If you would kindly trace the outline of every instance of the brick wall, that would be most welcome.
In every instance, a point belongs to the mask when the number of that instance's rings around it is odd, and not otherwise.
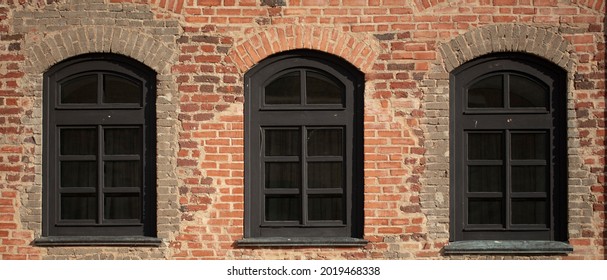
[[[73,1],[0,0],[0,207],[0,259],[122,259],[129,258],[154,259],[210,258],[215,259],[327,259],[526,258],[606,259],[605,163],[605,1],[507,0],[414,1],[396,0],[101,0]],[[444,256],[440,250],[449,240],[449,71],[478,56],[501,51],[515,51],[536,54],[568,71],[568,215],[569,241],[575,251],[567,256]],[[243,249],[233,244],[243,236],[244,196],[244,155],[243,74],[268,55],[301,48],[314,49],[340,56],[365,73],[365,187],[365,238],[371,242],[364,248],[299,248]],[[42,75],[51,65],[75,55],[93,52],[110,52],[127,55],[146,64],[157,72],[158,235],[164,242],[159,248],[99,247],[32,247],[31,242],[41,235],[42,207]]]

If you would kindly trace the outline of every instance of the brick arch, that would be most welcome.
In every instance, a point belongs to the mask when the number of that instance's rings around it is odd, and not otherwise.
[[[532,26],[513,24],[502,24],[498,25],[490,25],[479,28],[458,36],[448,42],[444,43],[438,47],[443,59],[443,64],[448,72],[468,61],[480,56],[491,53],[500,52],[523,52],[533,54],[549,60],[567,70],[572,70],[575,64],[569,42],[564,39],[561,35],[545,28]]]
[[[294,49],[312,49],[327,52],[343,58],[358,68],[365,73],[370,71],[379,54],[379,44],[375,38],[369,37],[357,36],[333,28],[290,26],[283,27],[277,27],[265,30],[245,39],[239,41],[233,47],[228,56],[238,67],[241,72],[245,72],[261,60],[273,54]]]
[[[34,73],[42,73],[54,64],[67,58],[81,54],[100,52],[108,52],[120,54],[131,57],[147,65],[160,74],[169,74],[170,68],[167,62],[173,61],[176,54],[174,49],[146,34],[140,32],[136,29],[131,29],[120,27],[80,27],[47,35],[38,41],[27,47],[26,52],[27,61]]]

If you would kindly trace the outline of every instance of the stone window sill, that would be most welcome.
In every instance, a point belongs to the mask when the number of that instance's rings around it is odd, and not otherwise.
[[[364,247],[369,242],[366,240],[357,238],[339,237],[330,238],[318,237],[309,238],[305,237],[290,238],[282,237],[262,237],[258,238],[245,238],[237,241],[236,243],[238,247]]]
[[[568,244],[564,242],[552,241],[536,241],[530,240],[522,241],[506,240],[508,241],[488,240],[476,240],[472,241],[462,241],[450,242],[444,249],[444,254],[546,254],[567,254],[573,251],[573,248]]]
[[[41,237],[34,240],[34,245],[43,247],[54,246],[117,246],[140,247],[159,247],[163,243],[161,239],[153,237],[135,236],[56,236],[52,237]]]

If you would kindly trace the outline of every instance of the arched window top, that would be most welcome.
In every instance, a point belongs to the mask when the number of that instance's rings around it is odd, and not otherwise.
[[[283,105],[299,105],[303,106],[310,105],[344,105],[346,89],[344,83],[337,78],[325,71],[312,68],[296,68],[298,67],[285,70],[270,78],[268,83],[264,87],[263,104],[268,106]]]
[[[546,110],[550,99],[550,86],[544,82],[526,73],[507,71],[500,71],[484,75],[473,81],[466,88],[466,103],[468,109],[483,108],[498,108],[509,109],[532,108],[540,110]]]

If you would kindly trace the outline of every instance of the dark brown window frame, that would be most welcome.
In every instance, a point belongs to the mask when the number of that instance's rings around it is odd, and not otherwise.
[[[244,239],[239,241],[239,246],[360,246],[367,243],[362,239],[363,221],[362,131],[364,75],[347,62],[334,56],[314,51],[299,50],[283,53],[267,58],[245,74],[245,226]],[[264,221],[263,195],[264,189],[261,172],[263,163],[261,134],[264,128],[299,128],[303,140],[307,127],[320,128],[340,128],[345,132],[343,161],[346,170],[344,191],[345,199],[344,210],[346,214],[342,223],[272,222]],[[288,71],[319,71],[344,84],[346,88],[343,104],[306,104],[304,90],[300,104],[278,105],[264,105],[262,89],[273,77]],[[302,186],[301,191],[302,198],[305,202],[305,192],[309,190]],[[318,161],[331,161],[333,157],[317,158]],[[276,157],[280,160],[291,160],[287,157]],[[303,206],[302,213],[306,213],[306,206]],[[305,156],[305,146],[301,154]],[[305,158],[300,161],[305,165]],[[321,190],[325,192],[333,192],[330,190]]]
[[[83,55],[68,59],[53,66],[44,74],[43,145],[43,219],[42,238],[36,240],[36,245],[121,245],[158,245],[160,241],[156,237],[156,140],[155,99],[156,75],[154,71],[140,62],[120,55],[99,53]],[[59,172],[58,163],[61,156],[59,152],[59,134],[61,126],[89,127],[96,128],[98,152],[104,140],[102,131],[106,128],[119,127],[138,127],[142,129],[138,155],[110,155],[99,152],[94,156],[97,167],[97,177],[103,177],[104,160],[136,160],[140,162],[141,179],[142,189],[123,187],[114,189],[97,185],[95,195],[97,205],[95,221],[61,220],[60,196],[62,192],[80,192],[76,188],[68,190],[59,187]],[[59,97],[59,81],[85,74],[97,75],[100,82],[102,75],[111,75],[142,83],[141,103],[103,103],[99,95],[96,103],[84,104],[61,104]],[[105,221],[103,205],[104,194],[124,192],[130,195],[139,194],[139,218]],[[102,85],[98,85],[98,89],[102,89]]]
[[[463,65],[452,71],[450,78],[450,120],[450,142],[451,196],[450,241],[483,240],[524,240],[567,241],[567,188],[566,109],[566,72],[559,67],[534,56],[520,53],[498,53],[479,58]],[[466,132],[480,132],[503,132],[507,141],[502,144],[507,150],[510,145],[508,135],[513,131],[549,131],[551,146],[549,150],[549,189],[546,196],[549,202],[548,227],[543,229],[533,226],[515,226],[511,227],[509,205],[503,210],[505,229],[489,225],[485,227],[470,225],[466,222],[467,205],[466,201],[469,196],[465,189],[467,177],[466,167],[468,163],[466,152]],[[508,75],[512,73],[525,76],[531,79],[542,81],[550,87],[550,99],[548,110],[544,108],[508,108],[508,97],[505,93],[504,109],[467,108],[466,87],[482,77],[495,74]],[[503,200],[506,205],[512,194],[508,174],[505,181],[506,189]],[[504,164],[508,173],[512,165],[508,151],[504,151]],[[541,194],[531,193],[530,197]]]

